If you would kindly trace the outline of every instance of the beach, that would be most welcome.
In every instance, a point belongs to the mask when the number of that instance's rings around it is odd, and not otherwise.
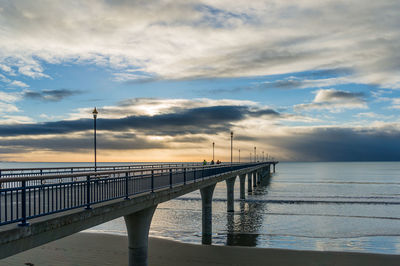
[[[185,266],[189,265],[198,266],[204,265],[215,266],[235,266],[244,265],[248,266],[271,265],[351,265],[387,265],[400,265],[400,255],[392,255],[344,252],[305,251],[244,247],[214,246],[190,244],[159,238],[149,238],[149,266]],[[127,237],[122,235],[116,235],[100,233],[79,233],[67,237],[4,259],[0,261],[1,266],[38,265],[43,266],[58,265],[62,266],[91,265],[127,265],[128,259]]]

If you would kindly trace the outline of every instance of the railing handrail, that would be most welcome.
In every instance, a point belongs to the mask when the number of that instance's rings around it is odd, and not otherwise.
[[[202,162],[184,162],[180,163],[176,162],[168,162],[164,163],[160,163],[154,164],[147,163],[141,164],[141,163],[125,165],[103,165],[95,167],[96,166],[73,166],[51,167],[37,167],[31,168],[27,167],[15,168],[0,168],[0,171],[6,171],[4,172],[13,171],[25,171],[32,170],[30,171],[51,170],[56,170],[79,169],[84,169],[91,168],[95,169],[95,168],[99,169],[104,168],[115,168],[119,167],[119,168],[142,167],[150,167],[169,165],[202,165]],[[263,162],[275,164],[279,162],[277,161],[265,161]],[[230,165],[230,163],[228,162],[223,162],[219,164],[226,165]],[[248,163],[252,163],[250,162],[242,162],[242,164]]]
[[[175,167],[151,168],[129,169],[122,170],[100,171],[95,171],[74,173],[64,174],[60,174],[48,173],[40,175],[31,175],[15,177],[0,177],[0,183],[25,181],[42,180],[60,179],[65,178],[69,178],[89,176],[95,176],[108,174],[131,173],[141,172],[153,170],[158,170],[181,169],[197,169],[214,168],[218,168],[234,166],[239,165],[252,165],[267,164],[271,164],[271,162],[259,162],[255,163],[239,163],[227,164],[229,163],[224,164],[204,165],[194,165]]]
[[[98,167],[90,166],[73,166],[67,167],[69,166],[57,167],[41,167],[31,168],[27,167],[17,168],[0,168],[0,171],[18,171],[37,170],[44,170],[71,169],[77,169],[94,168],[98,168],[96,169],[103,168],[124,167],[134,167],[151,166],[172,165],[178,165],[187,164],[200,165],[203,163],[199,162],[198,163],[194,162],[185,162],[183,163],[167,163],[147,164],[140,164],[120,165],[116,165],[96,166]],[[223,163],[226,164],[228,163]]]

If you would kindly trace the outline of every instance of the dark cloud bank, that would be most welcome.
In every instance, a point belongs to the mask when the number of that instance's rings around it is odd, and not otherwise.
[[[225,131],[229,131],[233,122],[237,122],[245,119],[250,116],[255,117],[267,116],[270,117],[280,117],[279,113],[271,109],[261,109],[253,110],[244,106],[215,106],[211,107],[205,107],[188,109],[175,113],[162,114],[153,116],[133,116],[117,119],[97,119],[98,130],[107,130],[117,132],[122,132],[131,129],[154,135],[168,135],[172,136],[190,134],[214,134]],[[93,126],[91,119],[79,119],[81,120],[62,121],[33,124],[0,125],[0,136],[38,135],[47,134],[64,134],[88,130],[91,130]]]
[[[25,91],[23,96],[27,99],[31,99],[44,101],[55,102],[60,101],[67,97],[69,97],[73,95],[82,93],[81,91],[65,89],[55,89],[57,90],[52,90],[32,91]]]
[[[319,128],[307,133],[296,133],[288,137],[273,137],[268,140],[277,148],[287,152],[294,160],[303,161],[400,161],[400,131],[396,130],[383,128],[377,129],[358,130],[347,128]]]
[[[187,109],[179,112],[152,116],[134,116],[118,119],[98,119],[99,139],[98,137],[99,148],[104,149],[122,150],[127,149],[145,149],[152,148],[167,149],[171,148],[170,144],[159,141],[149,141],[143,136],[150,135],[173,136],[172,142],[182,143],[186,142],[191,143],[195,142],[199,144],[206,140],[200,134],[216,134],[222,132],[228,132],[235,122],[245,120],[250,117],[261,117],[267,120],[283,117],[277,112],[270,109],[253,109],[243,106],[215,106]],[[400,160],[400,131],[395,128],[369,128],[364,130],[348,128],[332,127],[328,128],[317,128],[297,132],[291,128],[290,133],[282,136],[261,136],[257,138],[237,135],[236,139],[247,142],[251,145],[263,143],[273,146],[283,154],[286,159],[310,161],[395,161]],[[70,133],[92,130],[93,123],[91,119],[79,119],[81,120],[49,122],[37,124],[0,125],[0,137],[12,137],[23,136],[23,138],[0,140],[0,153],[4,154],[7,150],[16,153],[20,151],[40,149],[56,151],[77,151],[88,150],[92,148],[92,135],[84,133],[77,136],[71,137]],[[56,133],[56,137],[50,136],[40,139],[31,139],[31,135],[47,135]]]

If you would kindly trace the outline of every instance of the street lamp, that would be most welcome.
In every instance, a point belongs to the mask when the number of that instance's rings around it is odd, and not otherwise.
[[[95,107],[92,113],[93,114],[94,122],[94,159],[95,171],[97,171],[97,165],[96,148],[96,121],[98,112],[96,108],[97,107]]]
[[[231,131],[231,164],[232,166],[233,158],[233,131]]]
[[[262,161],[264,161],[264,150],[262,153]]]
[[[212,145],[213,143],[213,159],[212,159],[215,164],[215,162],[214,158],[215,160],[214,155],[214,151],[215,143],[213,141]]]
[[[257,161],[256,148],[255,146],[254,148],[254,160],[255,164]]]
[[[239,150],[239,164],[240,162],[240,148]]]

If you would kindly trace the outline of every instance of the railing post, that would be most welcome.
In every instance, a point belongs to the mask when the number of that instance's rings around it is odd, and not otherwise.
[[[22,210],[22,220],[20,224],[17,225],[22,226],[26,226],[30,224],[25,220],[27,220],[26,215],[26,180],[22,181],[22,189],[21,194],[22,206],[21,212]]]
[[[169,172],[169,174],[170,188],[172,188],[172,170],[170,167]]]
[[[194,179],[193,177],[195,183],[196,179],[196,168],[194,168],[194,173],[193,171],[194,175]]]
[[[186,168],[184,168],[184,186],[186,183]]]
[[[90,177],[88,174],[87,178],[86,187],[87,185],[87,190],[86,192],[87,196],[86,203],[86,207],[85,209],[89,210],[91,209],[90,202]]]
[[[151,192],[154,192],[154,170],[151,170]]]
[[[128,180],[129,174],[130,173],[126,172],[125,181],[125,195],[126,193],[125,198],[125,200],[129,200],[129,195],[128,184]]]

